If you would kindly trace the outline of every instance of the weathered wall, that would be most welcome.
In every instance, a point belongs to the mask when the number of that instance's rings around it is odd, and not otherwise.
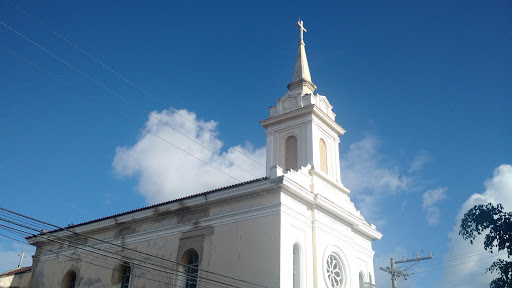
[[[112,242],[118,245],[144,252],[147,256],[137,256],[140,261],[132,265],[131,288],[140,287],[172,287],[180,277],[174,272],[176,268],[172,261],[181,261],[184,253],[191,248],[195,249],[201,258],[199,268],[231,277],[272,287],[279,287],[279,237],[280,229],[278,193],[255,193],[233,201],[219,202],[211,205],[207,202],[191,207],[182,207],[177,210],[163,212],[157,209],[144,219],[125,221],[88,234],[93,237]],[[119,287],[121,279],[121,260],[113,260],[98,254],[56,243],[49,242],[46,246],[38,248],[34,260],[34,271],[31,284],[33,288],[61,288],[67,272],[73,270],[77,275],[77,286],[82,288]],[[113,253],[123,255],[122,249],[90,240],[86,241],[81,240],[82,244],[105,250],[98,253]],[[204,271],[200,271],[200,287],[209,287],[207,280],[215,277]],[[80,246],[86,249],[92,249],[85,246]]]
[[[31,271],[25,271],[27,272],[17,273],[19,274],[8,275],[0,277],[0,288],[14,287],[21,288],[28,288],[32,273]]]

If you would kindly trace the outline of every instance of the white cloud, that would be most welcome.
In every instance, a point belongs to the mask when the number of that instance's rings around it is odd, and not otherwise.
[[[446,187],[442,187],[444,188],[439,188],[431,190],[426,191],[423,195],[423,208],[427,208],[432,206],[438,202],[446,197],[445,190],[446,192]]]
[[[445,259],[449,259],[449,257],[459,257],[460,260],[446,264],[446,273],[442,281],[442,287],[487,287],[495,276],[489,273],[485,273],[485,269],[497,258],[496,253],[491,254],[483,250],[483,237],[481,236],[476,238],[472,246],[469,241],[464,241],[459,234],[459,229],[461,220],[465,212],[472,208],[474,205],[490,203],[496,204],[501,203],[507,211],[512,210],[512,165],[503,164],[494,170],[493,177],[484,182],[485,189],[484,193],[471,195],[463,204],[456,219],[456,224],[453,229],[449,234],[451,240],[449,252],[445,255]]]
[[[438,207],[434,206],[432,207],[430,207],[426,208],[426,214],[427,212],[426,218],[429,225],[433,225],[438,223],[440,218],[440,210]]]
[[[383,163],[383,157],[377,151],[379,143],[377,138],[373,136],[367,136],[361,140],[350,145],[349,150],[345,157],[342,157],[342,180],[347,183],[350,189],[360,191],[365,190],[369,190],[387,192],[394,192],[405,189],[408,184],[408,177],[402,175],[398,172],[398,168]]]
[[[398,167],[387,161],[384,158],[378,150],[379,142],[377,138],[373,136],[366,136],[361,140],[350,145],[347,153],[342,153],[341,160],[341,177],[345,186],[353,192],[353,197],[357,200],[359,208],[366,219],[373,219],[381,225],[386,221],[381,217],[376,217],[376,213],[379,202],[383,196],[397,193],[408,189],[411,184],[411,179],[407,176],[401,174]]]
[[[445,187],[435,189],[426,191],[423,195],[423,199],[422,208],[426,211],[427,221],[429,225],[433,225],[438,223],[440,218],[440,210],[435,204],[445,198],[446,198],[445,192],[447,188]]]
[[[265,163],[265,148],[255,148],[249,143],[229,148],[226,152],[222,152],[223,142],[215,137],[218,123],[214,121],[204,121],[198,120],[195,113],[180,109],[177,113],[166,110],[159,112],[151,112],[148,120],[137,142],[132,147],[117,147],[113,167],[119,175],[127,177],[136,176],[138,180],[138,190],[146,199],[147,203],[154,203],[171,200],[231,184],[264,176],[265,168],[257,163]],[[166,142],[174,144],[177,148]]]
[[[418,152],[413,160],[410,165],[408,172],[410,173],[421,170],[428,161],[430,161],[430,157],[426,151],[425,150],[421,150],[423,151]]]

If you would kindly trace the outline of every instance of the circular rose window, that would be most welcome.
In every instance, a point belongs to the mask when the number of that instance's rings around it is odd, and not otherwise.
[[[343,281],[342,263],[337,255],[333,253],[332,253],[327,257],[325,265],[325,271],[327,280],[331,288],[338,288],[342,287]]]

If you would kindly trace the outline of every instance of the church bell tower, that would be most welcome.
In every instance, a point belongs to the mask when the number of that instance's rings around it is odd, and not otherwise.
[[[303,287],[334,288],[374,287],[373,274],[374,276],[372,241],[380,239],[382,235],[373,224],[367,222],[350,199],[348,190],[341,182],[339,152],[339,137],[346,132],[335,120],[333,108],[326,97],[315,93],[317,87],[312,81],[306,54],[303,35],[306,31],[301,20],[297,24],[299,31],[298,51],[292,81],[287,85],[288,91],[270,109],[270,117],[260,122],[266,130],[266,174],[270,181],[280,189],[279,201],[280,253],[280,287],[305,288]]]
[[[266,130],[267,140],[266,147],[266,175],[271,178],[276,169],[284,172],[295,171],[306,169],[315,178],[335,186],[343,192],[348,193],[347,189],[343,187],[340,177],[339,148],[339,137],[346,131],[335,122],[335,115],[329,102],[325,96],[314,93],[317,88],[312,82],[302,33],[306,31],[301,20],[296,24],[299,28],[299,40],[297,57],[292,81],[287,86],[289,91],[277,101],[275,106],[270,107],[270,117],[260,122]]]

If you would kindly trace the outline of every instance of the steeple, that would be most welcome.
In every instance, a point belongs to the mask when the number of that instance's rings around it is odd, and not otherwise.
[[[267,140],[267,176],[274,177],[279,169],[292,174],[296,172],[304,173],[318,180],[311,180],[310,184],[315,184],[319,190],[324,185],[331,185],[344,193],[348,193],[347,189],[343,187],[340,177],[339,146],[339,138],[345,131],[335,120],[335,114],[326,96],[313,93],[317,87],[312,83],[305,51],[305,44],[303,39],[304,25],[300,20],[296,23],[299,28],[299,46],[293,80],[288,86],[289,91],[278,100],[275,106],[270,107],[270,117],[260,122],[266,130]]]
[[[307,59],[305,49],[305,44],[303,38],[303,32],[307,32],[303,25],[303,21],[300,20],[296,23],[299,28],[299,45],[298,51],[294,73],[292,82],[289,83],[287,87],[291,92],[301,92],[305,94],[313,94],[317,87],[312,83]]]

